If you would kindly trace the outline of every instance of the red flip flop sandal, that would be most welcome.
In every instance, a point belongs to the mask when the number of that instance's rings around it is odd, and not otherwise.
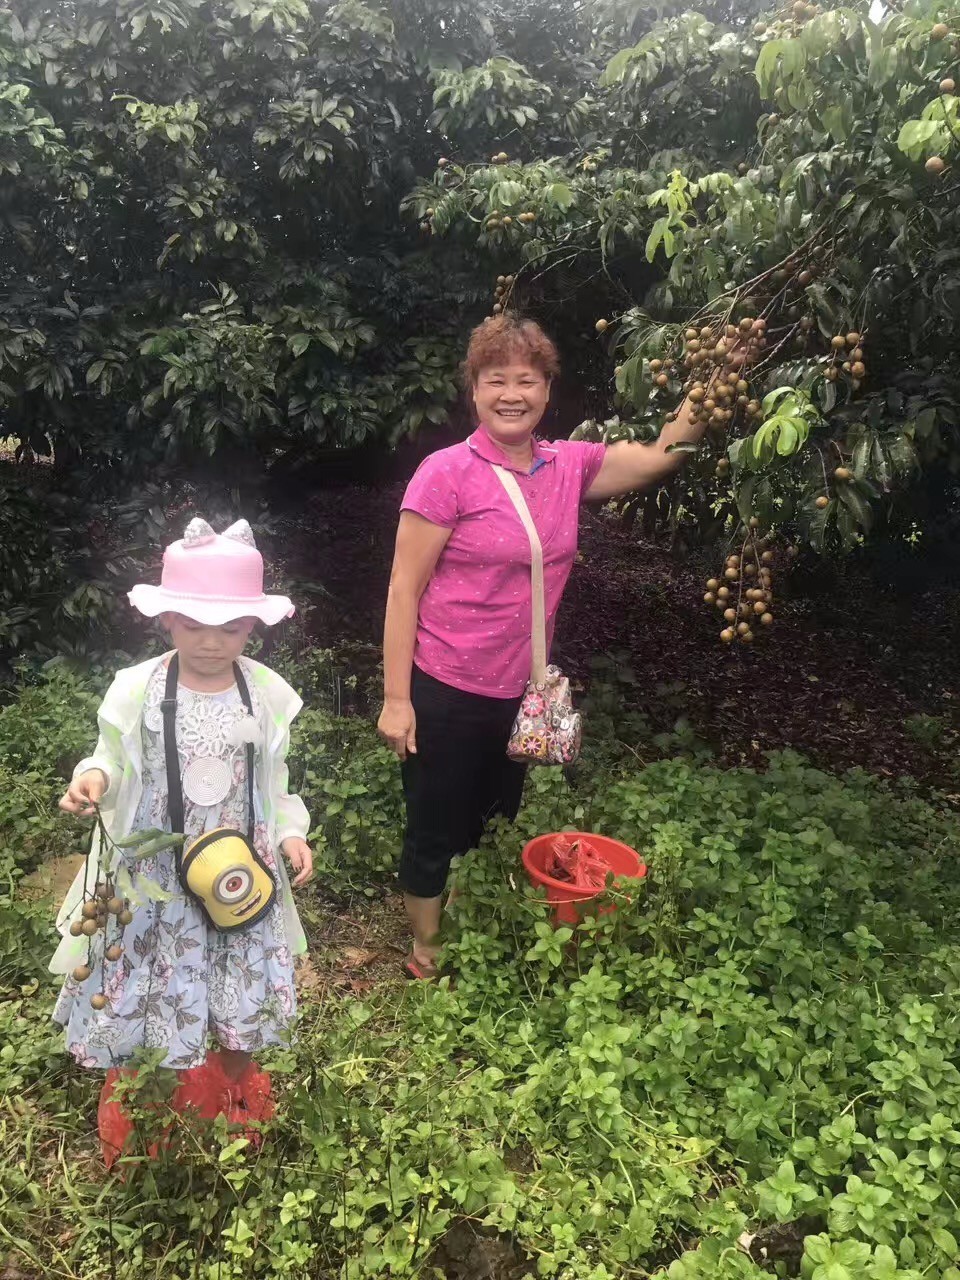
[[[433,964],[423,964],[417,961],[411,951],[403,962],[403,972],[405,977],[410,980],[430,982],[435,981],[439,976],[439,969]]]

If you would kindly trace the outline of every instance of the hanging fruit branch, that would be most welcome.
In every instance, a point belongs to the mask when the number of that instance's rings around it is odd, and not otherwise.
[[[85,984],[99,967],[100,978],[99,989],[90,995],[90,1006],[98,1012],[107,1006],[108,965],[121,961],[124,955],[124,930],[135,918],[130,904],[171,897],[157,883],[142,873],[132,876],[126,864],[131,861],[143,863],[165,850],[182,844],[183,836],[155,829],[137,831],[118,841],[112,840],[98,807],[94,805],[99,839],[99,880],[92,881],[91,854],[87,855],[84,870],[84,882],[79,914],[71,923],[68,933],[75,938],[85,937],[88,941],[86,960],[72,970],[72,980],[78,984]]]
[[[772,570],[774,554],[770,547],[770,539],[759,535],[759,520],[752,518],[745,528],[739,552],[727,555],[721,579],[708,579],[704,603],[721,611],[726,626],[720,632],[720,640],[727,645],[736,642],[748,645],[755,640],[754,626],[770,627],[774,621],[772,609],[774,599]]]

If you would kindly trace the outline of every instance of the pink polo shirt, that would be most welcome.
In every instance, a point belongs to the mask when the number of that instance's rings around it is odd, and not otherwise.
[[[463,691],[501,698],[519,697],[529,680],[531,664],[531,556],[528,537],[501,482],[489,463],[497,463],[515,472],[543,546],[548,651],[552,640],[557,610],[577,552],[579,506],[602,465],[606,447],[593,443],[560,441],[549,445],[533,440],[534,460],[530,473],[519,471],[481,427],[466,441],[439,451],[425,459],[409,484],[401,506],[452,532],[420,601],[415,662],[426,674]]]

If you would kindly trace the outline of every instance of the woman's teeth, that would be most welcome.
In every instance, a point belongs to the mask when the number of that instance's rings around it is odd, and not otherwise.
[[[499,416],[504,417],[510,417],[514,418],[522,416],[526,413],[526,409],[522,408],[516,409],[504,409],[502,408],[497,411]]]

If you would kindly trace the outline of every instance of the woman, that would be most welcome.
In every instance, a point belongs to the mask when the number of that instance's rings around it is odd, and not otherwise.
[[[442,898],[452,858],[477,845],[486,822],[495,815],[517,817],[526,767],[507,758],[506,747],[529,675],[531,659],[530,546],[521,522],[491,464],[500,464],[516,475],[543,544],[548,645],[577,547],[579,505],[584,501],[606,499],[659,483],[682,464],[683,451],[667,452],[670,444],[699,440],[705,427],[693,424],[688,401],[654,444],[565,442],[546,444],[535,439],[559,366],[556,348],[536,323],[502,315],[481,324],[471,336],[464,368],[480,425],[469,439],[430,455],[419,467],[403,499],[386,613],[384,646],[385,698],[378,731],[401,759],[407,818],[399,875],[415,942],[404,966],[409,977],[428,979],[435,977]]]

